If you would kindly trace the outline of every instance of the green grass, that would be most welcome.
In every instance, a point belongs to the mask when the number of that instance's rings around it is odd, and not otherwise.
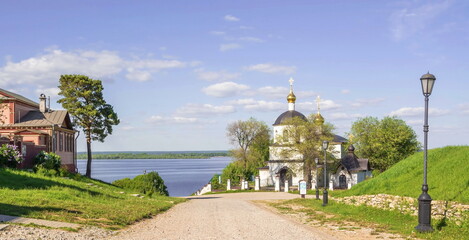
[[[451,222],[433,221],[433,226],[435,230],[433,233],[421,233],[415,232],[414,227],[417,225],[418,221],[416,216],[402,214],[396,211],[390,211],[363,206],[355,206],[347,205],[330,201],[326,207],[321,206],[323,201],[307,199],[296,199],[270,204],[285,213],[300,212],[304,212],[308,217],[307,221],[317,221],[321,224],[325,223],[338,225],[342,228],[352,230],[357,228],[352,228],[345,222],[355,222],[361,227],[370,227],[374,228],[373,234],[379,235],[382,232],[386,232],[399,234],[403,236],[410,236],[422,239],[433,239],[437,240],[444,239],[468,239],[469,235],[469,222],[464,222],[459,226]],[[291,205],[299,205],[306,208],[293,210]],[[324,213],[328,214],[327,219]]]
[[[28,217],[98,226],[110,229],[118,229],[144,218],[157,214],[168,209],[178,202],[186,201],[184,199],[161,196],[157,196],[141,198],[130,196],[131,192],[97,180],[93,180],[76,174],[72,180],[60,177],[45,177],[37,174],[24,171],[7,169],[0,169],[0,214]]]
[[[469,203],[469,146],[449,146],[447,147],[429,150],[428,155],[428,172],[427,172],[429,191],[428,192],[434,200],[440,200],[455,201],[467,204]],[[421,187],[423,180],[423,152],[419,152],[401,161],[386,171],[375,177],[355,185],[352,189],[346,191],[330,192],[334,196],[339,197],[357,195],[366,195],[383,193],[388,194],[418,198],[421,192]]]

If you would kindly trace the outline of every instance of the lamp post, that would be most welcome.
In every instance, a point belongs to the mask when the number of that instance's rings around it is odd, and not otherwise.
[[[322,147],[324,152],[324,185],[323,198],[323,202],[322,206],[326,206],[328,202],[327,182],[327,166],[326,155],[326,151],[328,147],[329,142],[327,141],[323,141]]]
[[[318,174],[318,170],[319,158],[315,158],[316,168],[316,187],[315,185],[316,189],[316,200],[319,200],[319,194],[318,181],[319,177]]]
[[[422,86],[422,91],[425,98],[425,103],[424,124],[423,128],[424,134],[424,162],[422,192],[418,199],[419,203],[418,216],[419,225],[414,228],[420,232],[429,232],[433,231],[431,224],[431,203],[432,199],[428,193],[427,176],[427,142],[429,128],[428,123],[428,108],[429,96],[431,95],[434,83],[435,83],[436,77],[428,72],[420,78]]]

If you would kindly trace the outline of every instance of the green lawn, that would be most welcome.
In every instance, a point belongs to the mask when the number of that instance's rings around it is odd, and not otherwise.
[[[344,229],[351,229],[347,222],[354,222],[361,227],[371,227],[375,229],[372,234],[379,235],[380,232],[384,232],[395,233],[404,236],[416,237],[420,239],[469,239],[469,224],[467,221],[458,226],[452,222],[436,221],[432,223],[435,230],[433,233],[418,233],[413,229],[418,223],[417,217],[399,213],[396,211],[390,211],[363,206],[355,206],[347,205],[330,201],[326,207],[322,207],[322,201],[309,199],[296,199],[270,204],[285,213],[300,212],[304,213],[310,220],[318,221],[321,223],[336,223]],[[306,208],[293,208],[292,205],[302,206]],[[328,215],[326,220],[325,212]]]
[[[469,204],[469,146],[449,146],[447,147],[429,150],[428,155],[428,183],[430,196],[435,200],[439,200],[456,201],[462,203]],[[334,192],[332,194],[338,197],[357,195],[365,195],[381,193],[418,198],[421,192],[421,187],[423,179],[423,152],[419,152],[401,161],[386,171],[379,175],[356,185],[351,189],[346,191]]]
[[[162,196],[157,196],[141,198],[130,196],[131,192],[103,182],[77,175],[72,179],[57,177],[46,177],[25,171],[6,169],[0,169],[0,214],[19,216],[94,225],[111,229],[119,229],[134,222],[166,210],[178,203],[185,201],[185,199]]]

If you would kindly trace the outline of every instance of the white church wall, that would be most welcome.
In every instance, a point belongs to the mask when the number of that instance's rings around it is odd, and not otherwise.
[[[268,163],[269,169],[269,173],[265,181],[266,181],[269,186],[275,185],[276,182],[275,177],[279,172],[282,168],[286,167],[292,170],[294,174],[292,177],[292,186],[297,186],[299,182],[299,181],[303,179],[303,174],[302,163],[286,162],[282,162],[278,161],[280,162],[270,162]],[[264,179],[261,178],[261,183],[262,183]],[[270,183],[270,180],[272,180],[272,183]],[[281,183],[279,184],[283,184],[285,183]]]
[[[333,144],[331,145],[332,147],[332,155],[337,159],[341,159],[344,155],[345,153],[344,148],[342,144]]]
[[[288,147],[274,146],[270,146],[269,149],[269,153],[270,155],[269,160],[294,160],[303,159],[303,155],[296,151],[294,151],[290,148]],[[289,156],[282,156],[282,151],[288,151],[290,152]]]

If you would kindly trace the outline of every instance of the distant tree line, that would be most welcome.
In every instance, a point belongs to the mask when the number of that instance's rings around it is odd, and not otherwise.
[[[157,154],[143,153],[120,153],[98,154],[93,154],[92,157],[94,159],[207,159],[212,157],[225,156],[229,156],[229,152],[194,152],[190,153],[161,153]],[[83,153],[77,155],[77,159],[87,159],[87,154]]]

